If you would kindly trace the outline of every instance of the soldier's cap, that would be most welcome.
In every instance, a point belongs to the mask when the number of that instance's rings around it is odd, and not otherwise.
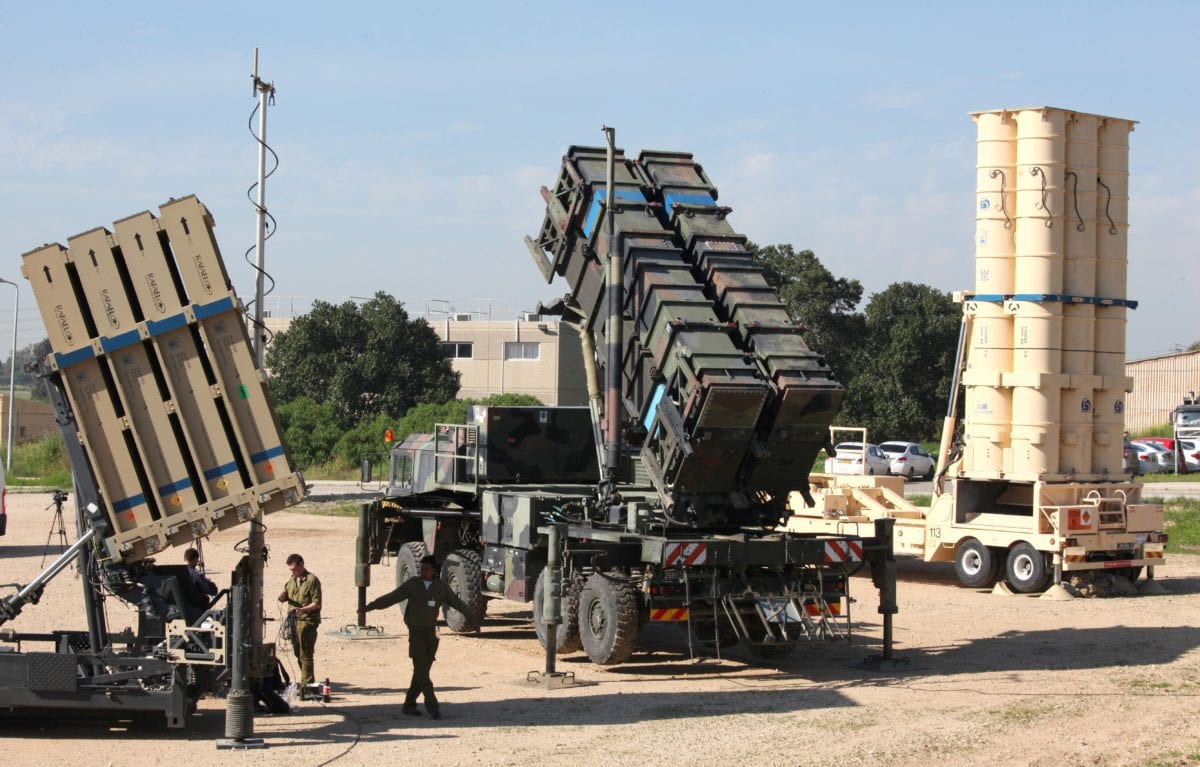
[[[439,569],[440,565],[435,555],[430,554],[424,556],[420,561],[421,565],[428,564],[436,570]]]

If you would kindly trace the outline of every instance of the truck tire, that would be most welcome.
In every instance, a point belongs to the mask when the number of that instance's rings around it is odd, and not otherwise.
[[[584,649],[592,662],[603,666],[620,664],[629,658],[632,653],[640,626],[637,594],[632,584],[621,576],[596,573],[588,578],[581,591],[578,619],[580,638]]]
[[[579,631],[578,613],[582,588],[582,578],[572,578],[565,583],[566,591],[561,602],[561,622],[556,631],[555,654],[564,654],[579,651],[582,647]],[[546,569],[542,569],[535,583],[532,608],[534,628],[541,646],[545,648],[547,644],[546,637],[547,633],[543,618],[544,614],[543,603]]]
[[[472,609],[472,615],[465,615],[457,610],[449,607],[442,608],[448,628],[455,633],[464,633],[477,631],[481,625],[488,601],[483,590],[481,559],[479,552],[468,549],[459,549],[448,555],[441,568],[441,579],[452,589],[456,595]]]
[[[968,588],[984,588],[992,586],[996,579],[999,561],[993,550],[985,546],[976,538],[968,538],[960,543],[956,552],[955,563],[955,573],[961,585]]]
[[[402,545],[396,553],[396,587],[400,586],[410,578],[420,575],[420,561],[427,553],[424,543],[419,541],[411,541]],[[407,600],[397,603],[402,614]]]
[[[1020,593],[1032,593],[1041,591],[1046,588],[1051,574],[1048,567],[1046,554],[1040,552],[1027,542],[1019,542],[1009,550],[1006,566],[1006,581],[1013,591]]]

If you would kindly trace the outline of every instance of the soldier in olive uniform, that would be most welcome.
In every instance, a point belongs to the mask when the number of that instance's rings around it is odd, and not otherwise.
[[[305,685],[315,684],[314,656],[318,627],[320,622],[322,598],[320,581],[314,574],[306,570],[303,557],[298,554],[292,554],[285,560],[292,575],[286,583],[283,591],[278,595],[278,601],[287,603],[294,616],[295,626],[292,645],[300,667],[300,684]]]
[[[422,557],[420,565],[420,575],[410,578],[394,590],[372,601],[365,606],[366,611],[384,608],[406,600],[404,619],[409,631],[409,653],[414,668],[403,708],[403,714],[417,716],[420,712],[416,705],[418,696],[423,694],[427,712],[433,720],[441,717],[440,708],[430,676],[430,670],[435,658],[439,641],[436,631],[436,624],[443,604],[474,618],[472,609],[444,582],[436,578],[438,563],[433,555]]]

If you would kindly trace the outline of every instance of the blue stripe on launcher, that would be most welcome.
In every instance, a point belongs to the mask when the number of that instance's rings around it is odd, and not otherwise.
[[[192,482],[189,478],[185,478],[159,487],[158,490],[160,497],[166,498],[181,490],[192,486]]]
[[[284,454],[284,450],[282,446],[277,446],[252,455],[251,456],[251,462],[255,464],[261,463],[274,457],[283,456]]]
[[[600,215],[601,203],[607,198],[607,189],[600,188],[595,194],[582,227],[585,236],[590,238]],[[643,193],[636,189],[623,189],[617,188],[615,198],[618,202],[622,201],[646,203],[646,199]]]
[[[113,503],[113,511],[117,513],[145,504],[146,500],[144,495],[140,493],[136,495]]]
[[[234,308],[234,306],[232,298],[226,297],[210,303],[201,305],[199,304],[194,305],[194,312],[197,320],[202,320],[220,313]]]
[[[204,474],[205,480],[211,480],[218,479],[223,476],[234,472],[237,468],[235,462],[231,462],[214,468],[205,470]]]

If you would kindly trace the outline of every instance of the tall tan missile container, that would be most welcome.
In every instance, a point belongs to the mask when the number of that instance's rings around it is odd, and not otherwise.
[[[1121,472],[1124,425],[1124,393],[1132,388],[1132,380],[1124,375],[1126,311],[1130,305],[1126,300],[1128,228],[1128,141],[1134,122],[1105,117],[1100,123],[1098,135],[1097,225],[1095,229],[1097,262],[1096,295],[1103,300],[1096,306],[1095,345],[1095,374],[1103,377],[1095,399],[1096,412],[1092,468],[1097,474],[1116,474]]]
[[[963,417],[964,449],[957,476],[981,479],[1001,477],[1023,480],[1096,480],[1120,476],[1124,394],[1131,382],[1124,377],[1125,289],[1128,215],[1128,139],[1133,122],[1049,107],[1038,107],[973,113],[978,129],[975,292],[963,306],[972,323],[964,363],[966,407]]]
[[[973,416],[964,422],[965,460],[973,476],[998,477],[1003,474],[1004,456],[1008,449],[1012,410],[1012,390],[1003,384],[1003,376],[1013,368],[1013,322],[999,301],[970,301],[963,308],[972,318],[966,368],[962,376],[966,389],[966,410]],[[987,113],[978,116],[978,145],[975,252],[976,259],[975,290],[976,295],[1001,297],[1013,293],[1016,249],[1015,234],[1016,122],[1009,113]]]

